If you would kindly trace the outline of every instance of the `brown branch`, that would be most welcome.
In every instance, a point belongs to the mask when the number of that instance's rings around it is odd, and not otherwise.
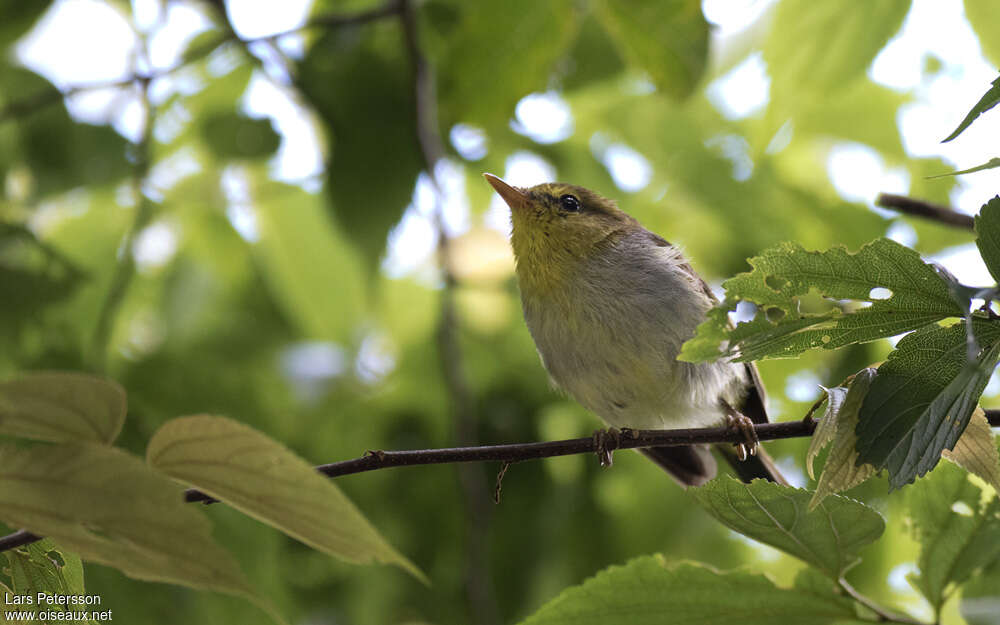
[[[354,459],[317,466],[316,471],[331,478],[394,467],[490,461],[512,463],[535,459],[597,452],[594,436],[582,438],[554,441],[485,446],[396,451],[373,451]],[[743,432],[726,427],[662,430],[625,430],[619,438],[617,449],[678,446],[707,443],[736,443],[745,441]],[[766,441],[811,436],[816,426],[816,421],[811,419],[774,423],[754,424],[759,441]],[[0,538],[0,552],[39,540],[38,536],[22,530]],[[196,489],[189,489],[184,492],[184,502],[218,503],[218,500]],[[988,421],[992,427],[1000,427],[1000,409],[985,410]]]
[[[944,206],[904,196],[882,193],[875,199],[875,205],[880,207],[898,211],[906,214],[920,217],[954,227],[970,230],[974,229],[974,218]]]

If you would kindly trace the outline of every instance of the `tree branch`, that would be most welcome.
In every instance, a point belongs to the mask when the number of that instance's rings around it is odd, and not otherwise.
[[[890,612],[868,597],[858,591],[843,578],[839,578],[838,584],[850,597],[873,612],[874,612],[880,622],[888,622],[901,623],[905,625],[928,625],[924,623],[906,616]]]
[[[469,447],[395,451],[371,451],[359,458],[317,466],[316,471],[331,478],[394,467],[454,463],[491,461],[507,463],[536,459],[596,452],[599,446],[594,437],[554,441]],[[622,430],[616,449],[678,446],[707,443],[736,443],[745,441],[744,432],[725,427],[665,430]],[[817,421],[810,419],[775,423],[754,424],[758,439],[763,441],[812,436]],[[42,538],[22,530],[0,538],[0,552],[33,542]],[[184,493],[184,502],[219,503],[216,499],[196,489],[187,489]],[[1000,409],[985,410],[989,425],[1000,428]]]
[[[875,199],[875,205],[907,214],[920,217],[954,227],[973,230],[974,226],[974,217],[955,211],[950,208],[921,200],[893,194],[882,193]]]

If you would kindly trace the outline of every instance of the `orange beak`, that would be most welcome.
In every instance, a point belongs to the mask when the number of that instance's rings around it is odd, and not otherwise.
[[[526,205],[528,199],[525,193],[519,189],[509,185],[499,177],[488,173],[483,173],[484,177],[513,211],[521,208]]]

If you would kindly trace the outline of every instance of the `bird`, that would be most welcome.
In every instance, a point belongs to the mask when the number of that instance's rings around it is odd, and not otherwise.
[[[485,172],[484,177],[511,210],[511,239],[524,318],[543,365],[555,385],[611,427],[608,431],[715,427],[725,424],[743,431],[747,441],[736,446],[716,445],[717,450],[744,483],[760,478],[787,485],[768,454],[758,448],[752,424],[768,422],[761,382],[753,363],[739,363],[726,359],[702,363],[678,362],[677,355],[717,300],[706,282],[696,273],[679,248],[645,228],[611,200],[581,186],[555,182],[524,188],[512,186],[497,176]],[[699,486],[715,477],[718,468],[707,444],[639,449],[683,486]]]

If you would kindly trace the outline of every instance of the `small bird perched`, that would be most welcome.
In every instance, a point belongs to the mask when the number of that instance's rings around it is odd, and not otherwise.
[[[514,188],[495,175],[483,175],[510,207],[513,227],[512,242],[525,319],[544,365],[555,384],[614,428],[659,429],[709,427],[727,424],[743,429],[749,442],[738,446],[739,454],[720,444],[719,450],[744,482],[759,477],[785,484],[769,457],[757,448],[751,423],[767,423],[759,379],[752,365],[722,361],[695,364],[676,360],[682,346],[717,301],[705,281],[695,273],[678,249],[645,228],[611,201],[583,187],[553,182],[528,188]],[[701,485],[716,474],[716,464],[706,445],[640,449],[683,485]]]

